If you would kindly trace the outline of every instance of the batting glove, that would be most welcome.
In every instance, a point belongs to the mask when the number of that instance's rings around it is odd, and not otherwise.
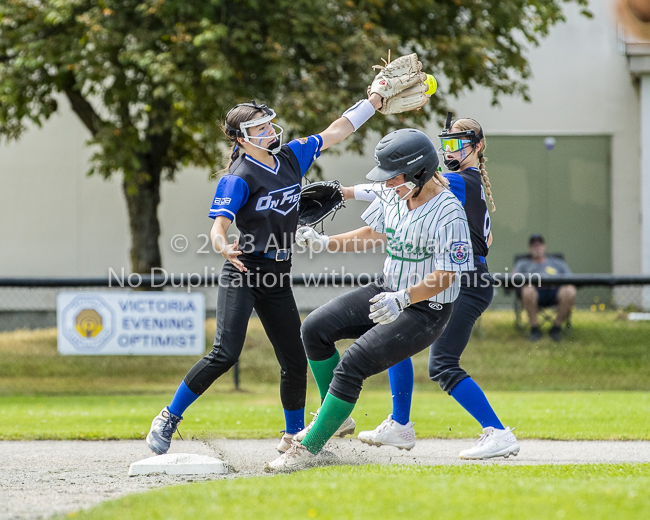
[[[305,247],[309,247],[312,251],[319,252],[327,250],[330,239],[328,235],[318,233],[317,231],[312,228],[307,226],[298,228],[295,239],[298,246]]]
[[[389,324],[397,319],[404,309],[411,305],[411,299],[409,293],[405,290],[401,290],[396,292],[383,292],[375,296],[369,300],[371,304],[369,317],[374,322],[381,325]]]

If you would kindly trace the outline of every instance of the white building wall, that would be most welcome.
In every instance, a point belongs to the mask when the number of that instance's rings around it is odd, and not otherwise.
[[[533,77],[530,82],[531,104],[515,98],[504,99],[499,108],[490,107],[490,96],[484,92],[469,93],[453,105],[459,114],[467,114],[481,122],[487,134],[513,135],[532,134],[612,135],[612,264],[614,274],[638,274],[641,268],[640,229],[640,107],[638,86],[630,74],[626,57],[621,53],[615,24],[610,16],[610,0],[591,0],[589,7],[595,17],[590,20],[579,16],[578,9],[572,6],[566,8],[567,22],[552,29],[549,37],[529,53]]]
[[[614,272],[618,274],[639,274],[641,267],[640,228],[640,110],[638,89],[628,70],[626,57],[620,53],[615,26],[609,11],[609,0],[592,0],[590,7],[595,16],[592,20],[580,17],[576,8],[567,6],[567,23],[555,27],[540,46],[528,53],[533,75],[530,84],[531,104],[513,98],[503,99],[501,107],[490,107],[490,94],[481,90],[470,92],[451,104],[457,114],[476,118],[483,124],[487,135],[602,134],[612,135],[612,244]],[[63,100],[61,111],[40,129],[32,129],[17,143],[0,146],[0,276],[103,276],[111,269],[128,271],[129,236],[125,205],[118,176],[110,181],[85,176],[91,151],[83,146],[88,134]],[[205,241],[196,235],[208,234],[211,222],[206,216],[216,184],[207,171],[188,169],[179,174],[177,182],[163,184],[160,214],[162,231],[161,244],[164,266],[171,272],[203,272],[205,266],[219,268],[221,256],[197,253]],[[326,153],[321,161],[327,178],[337,178],[347,183],[358,182],[373,165],[372,153],[373,141],[364,157]],[[381,255],[346,255],[345,262],[348,272],[378,272],[381,267]],[[362,224],[358,217],[364,203],[349,202],[349,211],[342,213],[326,228],[330,233]],[[295,259],[296,272],[317,270],[343,264],[343,259],[322,255],[311,261],[302,257]],[[190,241],[187,251],[175,254],[170,247],[171,238],[178,234],[186,235]],[[430,135],[438,134],[438,126],[430,125]]]

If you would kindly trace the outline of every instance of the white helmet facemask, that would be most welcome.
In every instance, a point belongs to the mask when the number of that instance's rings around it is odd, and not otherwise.
[[[228,135],[232,138],[237,138],[241,137],[246,142],[252,146],[265,151],[271,154],[276,154],[281,150],[282,142],[283,128],[275,123],[270,123],[275,131],[275,135],[270,135],[266,130],[259,135],[255,136],[249,135],[248,129],[265,124],[276,118],[276,113],[265,105],[259,105],[254,100],[250,103],[244,103],[237,105],[231,109],[226,117],[225,127]],[[240,123],[239,128],[234,128],[228,124],[228,119],[233,110],[242,106],[251,107],[263,112],[263,115],[252,120]],[[272,141],[268,147],[261,146],[264,139]],[[251,140],[257,141],[257,144]]]
[[[388,188],[385,181],[381,182],[373,182],[372,189],[379,198],[388,205],[394,205],[406,199],[417,187],[415,183],[411,182],[405,182],[394,187]],[[397,189],[401,187],[405,187],[410,190],[403,196],[401,198],[397,193]]]
[[[283,127],[272,122],[271,125],[275,131],[275,135],[268,135],[267,130],[256,136],[250,136],[247,129],[262,125],[275,119],[276,115],[272,109],[268,109],[271,113],[252,120],[241,123],[240,126],[245,142],[249,143],[250,145],[273,154],[277,154],[281,150],[282,143]],[[271,146],[267,147],[261,146],[263,140],[269,140],[273,140]],[[259,142],[261,144],[255,144],[251,139]]]

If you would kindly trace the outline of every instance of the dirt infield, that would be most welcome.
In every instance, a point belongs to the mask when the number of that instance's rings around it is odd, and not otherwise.
[[[170,476],[164,475],[128,477],[127,473],[130,463],[151,456],[143,441],[0,441],[0,520],[46,518],[53,515],[91,507],[103,501],[158,487],[200,480],[264,475],[262,468],[264,461],[277,457],[274,440],[218,440],[205,441],[174,441],[170,452],[209,455],[227,461],[230,468],[229,476]],[[483,462],[460,461],[458,452],[472,444],[472,440],[420,440],[412,451],[365,446],[355,439],[332,440],[327,448],[335,453],[342,464],[411,464],[434,465],[469,464],[518,464],[637,463],[650,462],[650,441],[613,442],[605,441],[566,442],[562,441],[520,441],[521,449],[519,456]]]

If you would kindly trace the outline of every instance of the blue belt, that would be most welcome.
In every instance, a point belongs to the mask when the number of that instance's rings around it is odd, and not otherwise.
[[[474,259],[476,263],[477,260],[479,263],[486,264],[486,258],[483,256],[478,255],[474,255]]]
[[[262,256],[265,258],[272,259],[276,261],[286,261],[290,259],[291,255],[291,249],[280,249],[278,250],[272,250],[264,253],[262,252],[256,252],[250,253],[254,256]]]

